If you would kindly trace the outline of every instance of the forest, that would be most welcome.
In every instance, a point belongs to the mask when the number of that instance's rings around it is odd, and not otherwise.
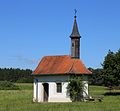
[[[31,76],[32,72],[32,70],[28,69],[23,69],[15,68],[17,69],[13,68],[0,68],[0,81],[7,81],[14,82],[23,83],[21,82],[26,83],[32,83],[33,81],[33,77]]]

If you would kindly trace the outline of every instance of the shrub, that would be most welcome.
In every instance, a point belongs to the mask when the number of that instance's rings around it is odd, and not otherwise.
[[[70,78],[69,83],[67,89],[69,95],[72,101],[81,101],[83,98],[83,86],[82,79],[80,77],[74,76]]]
[[[0,90],[18,90],[20,88],[13,83],[8,81],[0,81]]]

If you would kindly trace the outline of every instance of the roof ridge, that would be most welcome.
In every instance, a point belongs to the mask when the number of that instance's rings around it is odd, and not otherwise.
[[[50,55],[46,56],[42,56],[45,57],[56,57],[65,56],[69,56],[70,58],[70,55]]]

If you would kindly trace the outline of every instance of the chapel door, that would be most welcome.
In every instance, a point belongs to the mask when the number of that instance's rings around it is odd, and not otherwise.
[[[49,93],[49,84],[48,83],[44,83],[43,85],[44,89],[44,95],[43,93],[44,98],[43,96],[44,99],[44,102],[47,102],[48,101]]]

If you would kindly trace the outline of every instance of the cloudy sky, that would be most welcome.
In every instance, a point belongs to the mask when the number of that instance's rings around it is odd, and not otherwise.
[[[77,9],[77,21],[80,33],[82,37],[81,40],[81,46],[80,44],[81,49],[80,51],[81,59],[87,67],[100,68],[104,58],[107,53],[109,49],[115,52],[120,48],[120,0],[0,0],[0,67],[3,68],[7,67],[8,68],[12,67],[15,68],[21,68],[25,69],[28,68],[34,70],[43,56],[50,55],[70,55],[70,39],[69,37],[71,33],[74,19],[74,9]]]

